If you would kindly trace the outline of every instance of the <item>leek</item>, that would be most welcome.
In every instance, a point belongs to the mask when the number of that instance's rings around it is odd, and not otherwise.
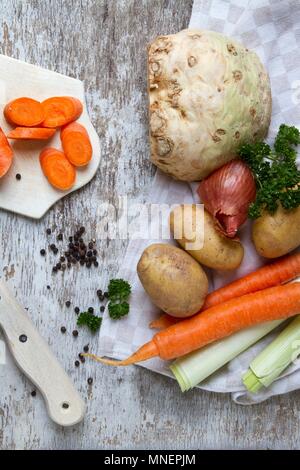
[[[198,351],[189,354],[176,360],[170,367],[171,370],[179,384],[182,393],[194,387],[248,348],[275,328],[285,320],[277,320],[257,325],[246,330],[242,330],[228,337],[205,347]]]
[[[243,379],[244,384],[250,392],[255,393],[263,387],[269,387],[277,377],[293,362],[294,362],[300,353],[300,314],[281,332],[275,340],[271,343],[252,361],[246,374],[244,374]]]

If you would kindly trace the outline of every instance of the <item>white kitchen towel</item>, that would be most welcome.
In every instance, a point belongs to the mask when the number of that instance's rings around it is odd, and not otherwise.
[[[269,137],[272,141],[281,123],[299,126],[300,119],[300,2],[296,0],[195,0],[189,27],[194,28],[215,30],[233,37],[256,51],[268,69],[271,80],[273,103],[273,110]],[[136,265],[144,248],[157,240],[149,236],[146,224],[139,229],[144,235],[144,239],[136,239],[129,242],[126,254],[122,262],[118,277],[127,279],[132,285],[130,316],[119,321],[112,321],[105,312],[100,335],[100,347],[98,354],[121,359],[127,357],[142,344],[152,338],[153,330],[148,329],[148,323],[159,314],[158,310],[150,301],[143,289],[136,274]],[[270,387],[255,395],[247,393],[241,381],[242,373],[247,370],[249,363],[274,337],[272,333],[225,366],[198,387],[213,392],[231,392],[233,400],[241,404],[252,404],[260,402],[273,395],[282,394],[300,388],[300,364],[294,364]],[[199,202],[193,185],[175,181],[158,171],[147,199],[148,203],[162,203],[169,204]],[[241,230],[241,239],[245,247],[245,257],[241,267],[233,273],[225,275],[219,272],[210,273],[210,288],[217,288],[255,269],[263,263],[256,253],[250,239],[250,221]],[[172,377],[166,362],[156,359],[140,364],[150,369]],[[155,224],[159,225],[159,215],[155,220]]]

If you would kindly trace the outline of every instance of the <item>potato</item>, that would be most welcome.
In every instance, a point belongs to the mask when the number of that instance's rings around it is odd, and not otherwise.
[[[201,309],[208,291],[208,281],[206,275],[201,267],[192,257],[182,250],[172,245],[164,244],[153,244],[145,249],[138,263],[137,268],[138,275],[145,290],[150,297],[153,303],[165,312],[175,317],[187,317],[193,315]]]
[[[296,248],[300,245],[300,207],[288,211],[279,206],[277,210],[273,215],[266,212],[253,223],[252,232],[252,238],[257,251],[260,255],[266,258],[274,258],[279,257],[288,253]]]
[[[202,230],[204,229],[204,235],[203,246],[201,249],[185,250],[194,258],[202,264],[208,267],[219,270],[233,270],[239,267],[243,259],[244,251],[242,244],[238,241],[230,239],[221,234],[215,227],[215,223],[211,215],[204,209],[204,225],[200,224],[201,221],[196,218],[197,205],[193,204],[192,205],[178,206],[170,213],[170,227],[174,237],[179,244],[185,249],[187,243],[193,243],[197,237],[203,236]],[[176,237],[174,225],[180,229],[181,238]],[[191,227],[191,238],[188,239],[184,236],[189,235],[189,227]],[[184,207],[190,210],[183,210]]]

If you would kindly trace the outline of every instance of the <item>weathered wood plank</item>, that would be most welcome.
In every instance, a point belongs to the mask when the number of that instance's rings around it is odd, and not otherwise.
[[[99,272],[73,270],[63,275],[51,277],[51,262],[40,257],[39,251],[46,243],[45,231],[47,227],[64,226],[70,233],[78,223],[86,225],[90,236],[94,236],[97,220],[97,206],[102,201],[116,201],[118,194],[141,195],[145,186],[150,183],[153,173],[148,159],[146,89],[146,43],[158,34],[174,32],[188,25],[192,1],[160,0],[2,0],[0,16],[0,52],[84,80],[91,117],[100,136],[103,150],[103,159],[96,178],[86,187],[57,204],[41,222],[35,222],[10,214],[0,212],[0,272],[15,285],[18,299],[29,308],[30,315],[41,332],[66,367],[87,402],[88,412],[84,423],[72,429],[60,429],[48,420],[41,397],[31,397],[32,386],[17,370],[8,356],[8,365],[0,367],[0,448],[50,448],[54,449],[97,448],[299,448],[300,436],[299,425],[300,404],[298,392],[271,400],[267,403],[255,407],[241,408],[232,403],[229,396],[195,391],[182,395],[173,381],[138,367],[119,370],[111,369],[89,362],[75,370],[74,361],[82,346],[89,342],[96,346],[98,340],[83,331],[76,340],[70,335],[75,323],[74,313],[63,306],[66,299],[83,308],[96,303],[95,288],[105,286],[107,279],[115,274],[125,246],[123,242],[97,242],[103,258]],[[61,324],[66,325],[68,332],[64,337],[59,331]],[[86,380],[91,375],[94,379],[94,385],[89,387]],[[46,290],[47,284],[51,285],[51,291]]]

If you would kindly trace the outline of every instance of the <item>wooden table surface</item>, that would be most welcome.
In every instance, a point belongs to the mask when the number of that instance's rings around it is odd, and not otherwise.
[[[117,200],[118,194],[139,195],[155,173],[148,160],[146,78],[146,43],[158,34],[175,32],[187,26],[193,0],[2,0],[0,12],[0,53],[45,67],[84,80],[89,113],[101,140],[103,157],[97,176],[85,188],[61,201],[40,221],[36,222],[8,213],[0,212],[1,241],[0,272],[14,287],[18,298],[28,309],[29,315],[62,362],[86,401],[88,410],[84,423],[72,428],[62,429],[49,421],[41,396],[31,397],[33,386],[20,374],[8,354],[6,364],[0,367],[0,449],[44,449],[147,448],[151,449],[230,448],[299,448],[300,394],[295,392],[253,407],[241,407],[234,404],[229,395],[208,393],[195,390],[183,395],[173,381],[139,367],[117,370],[89,362],[76,369],[73,362],[85,343],[97,347],[97,338],[82,330],[76,340],[71,334],[76,320],[73,311],[64,306],[65,299],[83,308],[96,304],[95,289],[106,285],[107,280],[115,275],[125,247],[125,241],[97,241],[102,260],[98,270],[74,270],[52,277],[50,255],[43,259],[38,252],[47,245],[46,228],[64,228],[67,235],[79,224],[85,225],[91,238],[96,233],[97,209],[100,202]],[[65,336],[59,332],[62,324],[68,328]],[[87,384],[87,377],[94,377],[93,387]]]

